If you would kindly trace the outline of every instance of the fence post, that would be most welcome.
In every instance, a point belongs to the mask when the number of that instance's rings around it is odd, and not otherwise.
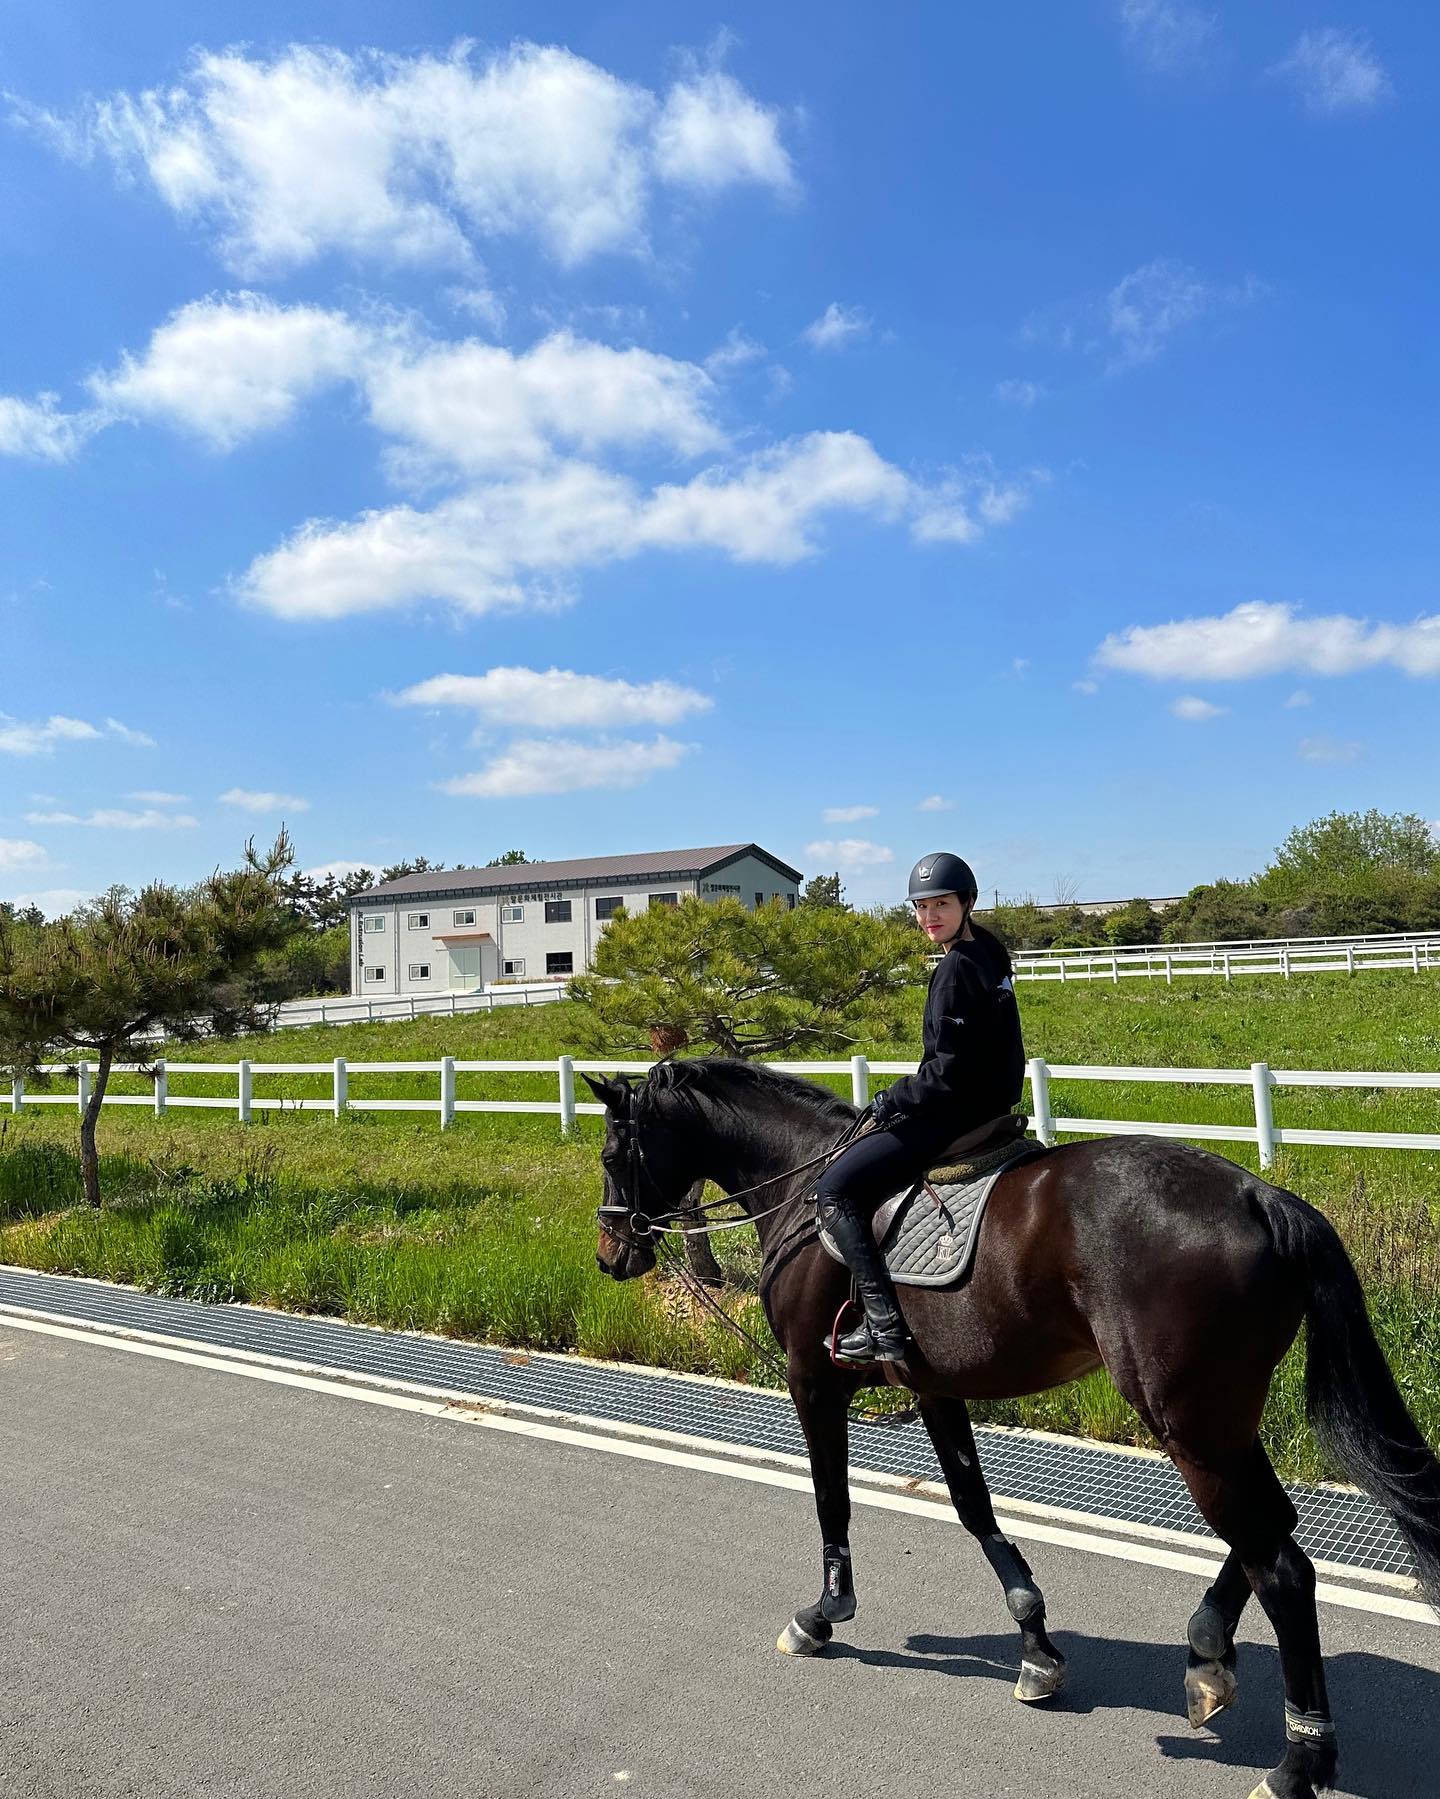
[[[1412,956],[1412,963],[1413,971],[1417,973],[1420,971],[1419,954],[1419,948],[1418,944],[1411,944]]]
[[[1284,978],[1289,979],[1290,975],[1289,951],[1287,947],[1282,947],[1280,954],[1281,968]]]
[[[12,1113],[17,1116],[23,1111],[24,1093],[24,1082],[17,1076],[12,1080],[11,1097]]]
[[[455,1114],[455,1069],[454,1058],[447,1055],[442,1058],[440,1065],[441,1090],[440,1095],[440,1125],[442,1130],[448,1128],[453,1122]]]
[[[1165,971],[1167,984],[1173,984],[1173,973],[1172,958],[1168,953],[1165,958]]]
[[[575,1129],[575,1095],[573,1058],[567,1054],[559,1056],[558,1063],[561,1129],[563,1135],[570,1135]]]
[[[1231,969],[1229,953],[1225,952],[1222,956],[1222,961],[1224,978],[1227,983],[1231,980]]]
[[[239,1123],[246,1124],[251,1122],[253,1087],[251,1063],[248,1059],[240,1059],[238,1066],[238,1081],[237,1114]]]
[[[1355,972],[1354,947],[1353,945],[1347,945],[1346,952],[1347,974],[1353,976]]]
[[[166,1114],[168,1101],[168,1069],[165,1061],[162,1057],[155,1063],[154,1097],[155,1117],[162,1117]]]
[[[856,1054],[851,1058],[852,1099],[857,1108],[863,1108],[868,1105],[870,1098],[870,1084],[868,1059],[862,1054]]]
[[[1272,1098],[1272,1075],[1267,1063],[1262,1061],[1251,1064],[1252,1082],[1260,1167],[1263,1171],[1273,1165],[1275,1151],[1275,1143]]]
[[[1032,1125],[1038,1141],[1048,1146],[1055,1143],[1054,1118],[1050,1099],[1048,1066],[1042,1058],[1031,1058],[1026,1066],[1031,1089],[1032,1113]]]
[[[1112,979],[1114,984],[1118,984],[1119,979],[1118,964],[1118,957],[1112,954]]]
[[[340,1118],[348,1107],[348,1072],[346,1058],[336,1057],[333,1066],[333,1113],[336,1118]]]
[[[78,1064],[77,1077],[77,1110],[83,1117],[89,1102],[91,1093],[90,1064],[86,1061],[82,1061]]]

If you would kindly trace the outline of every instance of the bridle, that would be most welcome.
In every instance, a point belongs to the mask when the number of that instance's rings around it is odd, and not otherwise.
[[[637,1120],[631,1111],[626,1151],[628,1198],[622,1188],[622,1202],[604,1203],[597,1208],[597,1222],[607,1233],[620,1236],[611,1230],[611,1223],[624,1221],[632,1244],[651,1237],[662,1240],[667,1232],[682,1236],[705,1236],[750,1225],[777,1213],[792,1201],[788,1193],[774,1204],[759,1212],[744,1211],[736,1218],[713,1219],[697,1225],[681,1225],[678,1218],[703,1216],[830,1162],[856,1137],[864,1121],[864,1112],[848,1123],[836,1142],[812,1158],[747,1187],[722,1195],[719,1199],[692,1206],[672,1205],[657,1213],[647,1212],[640,1204],[643,1179],[658,1196],[659,1186],[646,1160]]]

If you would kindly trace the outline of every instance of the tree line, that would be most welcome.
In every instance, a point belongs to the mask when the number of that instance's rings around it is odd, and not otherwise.
[[[1126,945],[1371,934],[1406,931],[1440,931],[1440,841],[1433,826],[1416,813],[1334,812],[1291,830],[1261,871],[1245,880],[1220,879],[1193,887],[1177,904],[1162,911],[1137,897],[1102,913],[1090,913],[1073,904],[1042,907],[1032,896],[977,911],[977,916],[1013,951],[1065,950]],[[803,905],[845,906],[844,892],[838,873],[813,877],[802,894]],[[888,917],[903,918],[906,907],[881,909]]]

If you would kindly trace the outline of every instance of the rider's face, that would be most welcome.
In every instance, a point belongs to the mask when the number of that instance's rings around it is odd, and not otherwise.
[[[949,893],[916,900],[915,907],[917,922],[932,942],[938,946],[947,945],[964,927],[966,916],[965,909],[956,893]]]

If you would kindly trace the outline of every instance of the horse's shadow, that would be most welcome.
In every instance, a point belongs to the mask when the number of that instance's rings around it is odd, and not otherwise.
[[[1275,1764],[1282,1753],[1282,1689],[1278,1656],[1274,1647],[1241,1642],[1237,1670],[1241,1687],[1240,1702],[1201,1731],[1192,1732],[1184,1721],[1185,1649],[1059,1630],[1053,1639],[1068,1661],[1067,1687],[1045,1709],[1082,1714],[1111,1709],[1137,1709],[1175,1718],[1175,1728],[1155,1737],[1162,1754],[1172,1760],[1199,1760],[1251,1770]],[[1363,1650],[1330,1655],[1325,1662],[1332,1708],[1339,1725],[1342,1767],[1358,1776],[1369,1799],[1414,1799],[1433,1754],[1433,1721],[1440,1712],[1440,1673]],[[835,1640],[827,1653],[875,1666],[930,1671],[950,1677],[988,1679],[1008,1689],[1018,1673],[1018,1647],[1012,1634],[965,1637],[913,1634],[900,1649],[869,1649]]]

